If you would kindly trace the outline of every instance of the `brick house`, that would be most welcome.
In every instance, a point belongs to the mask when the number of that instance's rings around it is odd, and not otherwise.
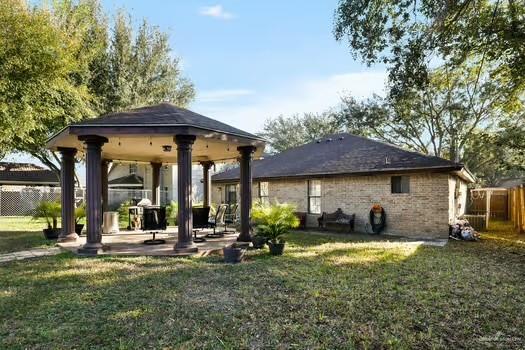
[[[316,227],[318,217],[324,212],[333,212],[340,207],[345,213],[356,215],[356,231],[365,232],[369,230],[369,211],[374,204],[380,204],[386,211],[387,225],[384,233],[415,237],[433,238],[448,237],[448,224],[466,211],[467,185],[475,180],[463,165],[437,157],[404,150],[395,146],[351,134],[343,133],[325,137],[321,139],[254,162],[252,195],[254,201],[271,202],[276,201],[296,204],[298,211],[307,213],[307,226]],[[212,202],[217,203],[231,203],[239,201],[239,169],[235,168],[212,176]]]

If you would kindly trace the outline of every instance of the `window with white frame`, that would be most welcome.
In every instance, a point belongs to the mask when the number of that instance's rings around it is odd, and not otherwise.
[[[258,195],[260,203],[264,205],[269,205],[270,201],[269,200],[269,183],[267,182],[259,182],[259,188]]]
[[[129,174],[136,174],[138,169],[138,165],[135,163],[130,163],[129,166]]]
[[[313,214],[321,214],[321,180],[308,180],[308,213]]]

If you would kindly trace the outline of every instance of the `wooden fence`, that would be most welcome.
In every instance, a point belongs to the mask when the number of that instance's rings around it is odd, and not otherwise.
[[[512,223],[515,230],[519,233],[525,233],[525,189],[524,184],[515,188],[509,189],[508,199],[509,217]]]

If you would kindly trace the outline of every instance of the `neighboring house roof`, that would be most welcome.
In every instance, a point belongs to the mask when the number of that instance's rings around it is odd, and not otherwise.
[[[319,140],[287,150],[281,153],[253,162],[252,175],[254,179],[262,179],[335,175],[349,174],[356,175],[361,175],[385,172],[399,172],[419,170],[450,171],[460,171],[464,169],[463,164],[454,162],[434,156],[430,156],[405,150],[389,144],[346,133],[341,133],[324,137]],[[211,179],[215,182],[225,182],[239,179],[240,172],[238,167],[215,175]],[[473,178],[470,174],[467,178]]]
[[[107,182],[109,187],[134,188],[142,188],[143,186],[143,182],[144,182],[142,177],[135,174],[130,174],[125,176],[113,179]]]
[[[60,180],[56,173],[48,169],[29,163],[0,162],[0,184],[34,185],[43,185],[56,186],[60,185]]]
[[[507,189],[517,187],[521,185],[525,185],[525,178],[512,178],[510,179],[504,179],[498,182],[496,186],[496,187],[507,188]]]
[[[181,108],[169,103],[163,103],[155,105],[133,109],[126,111],[110,113],[97,118],[84,120],[70,125],[73,127],[80,126],[123,126],[132,125],[155,126],[171,126],[192,127],[224,133],[259,140],[264,140],[255,135],[246,132],[189,110]]]

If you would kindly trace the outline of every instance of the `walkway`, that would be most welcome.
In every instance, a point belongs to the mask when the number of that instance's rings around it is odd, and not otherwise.
[[[59,254],[62,250],[57,247],[52,247],[48,248],[38,248],[34,249],[15,252],[8,253],[4,254],[0,254],[0,263],[8,262],[17,260],[21,260],[45,256],[50,256]]]

